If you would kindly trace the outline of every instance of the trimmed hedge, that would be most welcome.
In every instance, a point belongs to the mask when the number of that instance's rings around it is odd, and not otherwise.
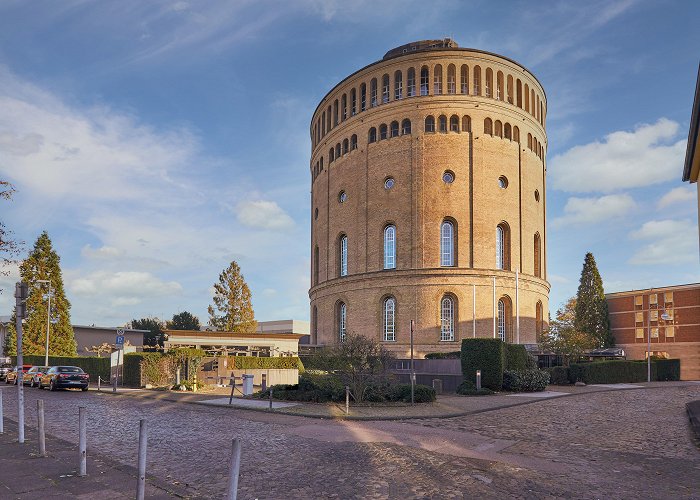
[[[608,360],[573,364],[568,367],[555,367],[551,369],[552,383],[559,385],[572,384],[579,381],[589,384],[603,384],[643,382],[647,381],[647,360]],[[651,380],[658,381],[680,380],[680,359],[652,359],[651,368]]]
[[[462,370],[464,379],[475,383],[476,375],[476,370],[481,370],[481,376],[482,386],[496,391],[500,390],[503,382],[503,372],[505,368],[505,362],[506,358],[504,344],[500,339],[480,338],[473,338],[462,340],[461,358]]]
[[[453,351],[451,352],[445,352],[429,353],[425,355],[425,359],[461,359],[461,351]]]
[[[523,344],[506,344],[504,345],[505,349],[505,354],[506,358],[505,365],[506,370],[524,370],[528,369],[528,360],[529,356]]]
[[[110,368],[111,362],[109,357],[104,358],[85,356],[68,357],[62,356],[49,356],[49,366],[65,365],[70,366],[77,366],[81,368],[90,375],[90,380],[96,382],[99,375],[103,379],[109,380],[110,376]],[[45,361],[45,357],[40,355],[24,355],[22,361],[26,364],[31,364],[35,366],[43,366]],[[16,356],[13,356],[13,363],[16,363]]]
[[[556,366],[548,369],[550,376],[550,383],[556,385],[569,385],[569,371],[567,367],[561,366]]]
[[[503,375],[503,389],[507,391],[516,392],[539,392],[544,390],[548,384],[550,379],[549,373],[545,371],[537,369],[528,369],[526,370],[506,370]]]
[[[297,357],[263,357],[241,356],[229,356],[227,364],[229,370],[240,369],[298,369],[300,373],[304,371],[304,366],[301,360]]]
[[[477,391],[476,385],[470,381],[466,380],[457,387],[456,393],[460,395],[471,396],[477,396],[490,395],[494,394],[494,391],[483,387]]]
[[[661,381],[676,381],[680,380],[680,359],[663,359],[653,360],[652,358],[652,364],[656,364],[657,374],[656,380]]]

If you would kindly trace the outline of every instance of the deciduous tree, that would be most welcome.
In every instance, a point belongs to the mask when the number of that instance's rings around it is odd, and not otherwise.
[[[586,333],[594,339],[597,347],[609,347],[615,344],[611,332],[608,311],[608,307],[604,292],[602,280],[593,256],[590,252],[586,254],[576,298],[575,318],[574,325],[578,331]]]
[[[125,326],[128,328],[140,330],[148,330],[149,333],[144,334],[144,345],[155,349],[162,348],[164,344],[164,335],[163,331],[164,325],[160,319],[153,317],[146,317],[148,318],[133,319]]]
[[[222,331],[241,333],[254,333],[257,329],[257,322],[254,317],[254,313],[251,302],[251,293],[237,263],[234,261],[220,274],[218,282],[214,284],[215,293],[213,297],[214,304],[208,307],[209,319],[209,324]]]
[[[173,330],[200,330],[201,325],[198,317],[187,311],[182,312],[174,315],[172,319],[166,323],[167,328]]]
[[[578,330],[575,326],[576,305],[577,301],[575,297],[572,297],[557,311],[555,320],[550,320],[548,329],[541,334],[540,346],[543,351],[550,351],[563,356],[566,364],[572,359],[576,360],[579,357],[597,346],[597,341],[592,335]]]
[[[16,263],[16,258],[19,254],[21,249],[21,244],[13,239],[12,233],[4,224],[0,219],[0,275],[7,275],[9,272],[7,268],[10,265]],[[15,191],[11,184],[5,181],[0,180],[0,200],[9,200]]]

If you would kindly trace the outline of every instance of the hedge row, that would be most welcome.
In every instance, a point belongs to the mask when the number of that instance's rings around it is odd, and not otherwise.
[[[461,351],[453,351],[451,352],[443,352],[429,353],[425,355],[425,359],[461,359]]]
[[[507,391],[518,392],[537,392],[544,391],[550,380],[550,375],[545,371],[537,369],[527,369],[523,370],[507,370],[504,372],[503,389]]]
[[[57,366],[61,365],[72,366],[77,366],[81,368],[90,375],[90,380],[96,383],[98,376],[108,380],[110,377],[110,367],[111,363],[109,357],[104,358],[84,356],[69,357],[63,356],[49,356],[49,366]],[[45,357],[40,355],[24,355],[23,360],[24,364],[31,364],[35,366],[43,366],[45,361]],[[12,356],[13,363],[16,363],[16,356]]]
[[[227,366],[229,370],[238,369],[299,369],[300,373],[304,371],[304,365],[298,357],[262,357],[240,356],[228,357]]]
[[[477,370],[481,370],[481,382],[482,386],[497,391],[501,389],[506,360],[504,343],[500,339],[480,338],[462,340],[461,358],[462,370],[464,379],[475,383]]]
[[[647,361],[617,360],[609,360],[586,363],[572,364],[568,367],[555,367],[550,369],[551,383],[559,385],[572,384],[579,381],[589,384],[603,384],[643,382],[647,381]],[[651,362],[651,380],[658,381],[680,380],[680,359],[658,359]]]

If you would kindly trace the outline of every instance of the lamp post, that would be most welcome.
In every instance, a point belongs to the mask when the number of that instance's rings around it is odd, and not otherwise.
[[[48,301],[47,308],[47,326],[45,344],[45,362],[44,366],[49,366],[49,340],[50,328],[51,310],[50,306],[51,302],[51,280],[36,280],[37,283],[48,284],[48,288],[47,301]]]

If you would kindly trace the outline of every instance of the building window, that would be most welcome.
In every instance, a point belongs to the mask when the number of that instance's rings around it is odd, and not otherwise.
[[[368,134],[368,143],[372,143],[376,142],[377,138],[377,132],[375,127],[371,127]]]
[[[469,69],[467,65],[461,65],[461,78],[460,83],[461,93],[465,95],[469,95]]]
[[[441,227],[440,250],[440,265],[444,267],[449,267],[454,265],[454,226],[452,222],[448,221],[443,221]]]
[[[396,228],[392,225],[387,225],[384,231],[384,269],[396,269]]]
[[[665,303],[673,303],[673,292],[666,292],[665,291],[664,296]]]
[[[643,312],[636,312],[635,315],[635,323],[643,324],[644,320],[643,316]]]
[[[500,176],[498,179],[498,184],[499,188],[504,189],[506,189],[508,186],[508,181],[506,177],[504,176]]]
[[[365,83],[362,83],[360,87],[360,111],[365,111],[366,109],[366,100],[367,96],[366,85]]]
[[[396,71],[394,78],[394,90],[395,100],[403,99],[403,86],[402,71]]]
[[[347,310],[346,305],[343,301],[338,304],[338,337],[341,343],[345,340],[347,331],[346,316]]]
[[[398,121],[392,121],[390,125],[390,137],[398,137],[399,135],[399,125]]]
[[[540,200],[540,195],[538,190],[535,190],[534,193],[534,197],[536,202],[539,202]]]
[[[411,134],[411,121],[408,119],[404,119],[401,126],[402,130],[402,135]]]
[[[658,310],[651,310],[650,313],[650,321],[658,322]]]
[[[385,104],[389,102],[389,94],[390,90],[389,75],[385,74],[382,79],[382,103]]]
[[[351,103],[351,116],[355,116],[357,112],[357,93],[355,88],[351,89],[351,95],[350,99]]]
[[[390,178],[385,179],[384,186],[386,190],[387,190],[391,189],[394,185],[395,184],[395,180],[393,178],[389,177]]]
[[[639,306],[643,306],[643,296],[635,296],[635,305]]]
[[[450,131],[453,132],[458,132],[460,131],[459,118],[457,115],[452,115],[450,118]]]
[[[434,68],[434,95],[438,95],[442,94],[442,66],[438,64]]]
[[[665,329],[665,335],[668,339],[668,337],[673,338],[675,337],[674,326],[666,326]]]
[[[636,328],[635,331],[635,338],[638,339],[644,339],[644,328]]]
[[[442,178],[443,180],[446,184],[450,184],[454,182],[455,178],[455,176],[453,172],[449,171],[445,171],[443,174]]]
[[[471,132],[471,120],[469,116],[465,114],[462,118],[462,131],[465,132]]]
[[[434,133],[435,131],[435,120],[433,116],[427,116],[425,120],[425,132],[428,133]]]
[[[377,79],[373,78],[370,83],[370,107],[374,107],[378,105],[377,96]]]
[[[649,297],[649,303],[653,305],[656,305],[657,303],[657,294],[650,294]]]
[[[413,68],[409,68],[407,76],[407,95],[408,97],[412,97],[416,95],[415,90],[415,69]]]
[[[347,199],[347,194],[345,191],[341,191],[338,196],[338,200],[340,203],[344,203]]]
[[[536,321],[536,338],[537,342],[540,342],[543,331],[543,305],[539,300],[536,304],[536,313],[535,317]]]
[[[493,132],[492,121],[489,117],[484,120],[484,134],[491,135],[493,135]]]
[[[447,79],[447,94],[456,94],[456,69],[453,63],[448,66]]]
[[[429,78],[429,71],[426,65],[421,68],[420,79],[420,96],[428,96]]]
[[[509,228],[506,223],[503,222],[497,226],[496,233],[496,269],[510,270],[510,239]]]
[[[345,94],[344,93],[341,99],[341,111],[342,109],[341,120],[343,121],[347,119],[347,95]]]
[[[342,154],[344,155],[348,153],[349,151],[349,143],[348,139],[344,139],[343,143],[342,144]]]
[[[395,341],[395,300],[393,297],[389,297],[384,300],[383,314],[384,318],[383,319],[384,326],[383,339],[385,341]]]
[[[313,337],[310,341],[315,344],[318,342],[318,311],[317,306],[314,306],[312,315],[313,327],[312,331],[313,333]]]
[[[536,277],[541,278],[541,242],[539,233],[535,233],[534,238],[534,247],[533,251],[534,261],[534,274]]]
[[[319,247],[315,245],[314,252],[314,257],[313,278],[313,285],[317,285],[319,281]]]
[[[350,149],[353,150],[357,149],[357,135],[353,134],[351,137],[350,144]]]
[[[506,341],[506,312],[505,303],[502,298],[498,302],[498,317],[497,322],[498,328],[497,332],[499,340]]]
[[[447,133],[447,118],[444,114],[439,117],[439,131],[442,133]]]
[[[388,129],[386,124],[381,124],[379,128],[379,139],[382,140],[387,139],[387,133]]]
[[[348,239],[346,235],[342,235],[339,241],[339,276],[347,276],[348,272]]]
[[[653,327],[655,328],[651,328],[651,338],[659,338],[659,328],[657,327]]]
[[[449,296],[444,296],[441,301],[441,341],[454,341],[454,300]]]

